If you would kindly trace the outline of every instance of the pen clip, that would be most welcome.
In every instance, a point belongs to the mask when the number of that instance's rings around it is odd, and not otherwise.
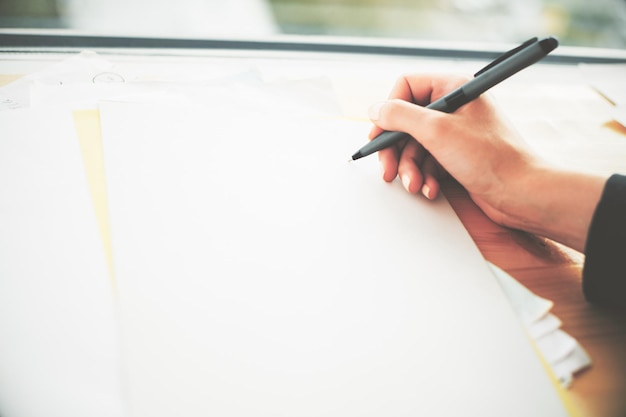
[[[506,59],[516,54],[520,51],[537,42],[539,38],[533,37],[515,48],[508,51],[501,55],[493,61],[473,75],[476,77],[497,65]]]

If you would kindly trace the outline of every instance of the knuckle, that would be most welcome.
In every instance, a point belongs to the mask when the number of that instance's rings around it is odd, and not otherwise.
[[[429,121],[429,128],[433,135],[433,137],[439,137],[444,136],[449,129],[449,126],[447,121],[446,114],[442,113],[441,114],[435,113],[430,116]]]

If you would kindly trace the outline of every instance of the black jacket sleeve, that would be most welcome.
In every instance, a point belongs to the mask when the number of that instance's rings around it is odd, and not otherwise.
[[[595,210],[587,238],[585,253],[586,257],[583,269],[583,291],[586,298],[590,303],[612,307],[625,308],[626,304],[626,176],[614,174],[607,181],[601,199]]]

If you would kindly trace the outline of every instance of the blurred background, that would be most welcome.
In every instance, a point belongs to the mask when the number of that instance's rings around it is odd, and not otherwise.
[[[114,35],[184,37],[245,37],[281,34],[375,37],[434,41],[469,42],[518,42],[530,37],[551,34],[557,36],[562,45],[626,49],[626,0],[315,0],[26,0],[0,0],[0,28],[47,28],[72,29]]]

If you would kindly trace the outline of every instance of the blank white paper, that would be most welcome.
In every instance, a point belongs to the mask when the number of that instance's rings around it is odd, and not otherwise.
[[[405,193],[398,183],[386,184],[380,179],[376,155],[349,164],[347,160],[365,141],[369,125],[330,119],[310,118],[265,109],[255,114],[232,111],[232,103],[193,108],[144,104],[102,103],[101,112],[114,262],[119,288],[124,352],[133,416],[195,416],[493,416],[566,415],[559,397],[487,265],[445,198],[433,202]]]
[[[122,389],[120,352],[112,283],[108,274],[101,240],[99,236],[71,112],[50,110],[43,111],[15,110],[0,113],[0,414],[4,417],[47,417],[121,416],[127,414]]]

